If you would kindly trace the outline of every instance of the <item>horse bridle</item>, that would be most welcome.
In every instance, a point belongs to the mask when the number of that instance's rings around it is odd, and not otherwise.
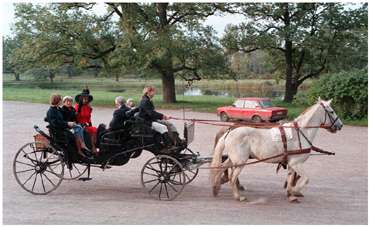
[[[333,112],[334,114],[334,111],[329,111],[326,107],[321,101],[320,104],[323,108],[325,112],[325,116],[324,123],[320,126],[323,128],[329,128],[331,129],[335,124],[338,120],[339,118],[337,115],[335,119],[332,115]],[[329,127],[325,126],[326,121],[327,117],[328,117],[331,123],[331,125]]]

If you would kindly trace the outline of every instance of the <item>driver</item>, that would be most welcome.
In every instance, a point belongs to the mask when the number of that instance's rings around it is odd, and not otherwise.
[[[138,107],[139,109],[139,117],[143,119],[151,125],[152,129],[158,132],[163,136],[164,142],[166,147],[170,147],[175,144],[176,145],[182,145],[183,141],[179,137],[176,127],[172,123],[168,121],[172,117],[163,114],[156,111],[152,100],[155,94],[155,88],[152,86],[148,86],[143,89],[143,94],[142,98]]]

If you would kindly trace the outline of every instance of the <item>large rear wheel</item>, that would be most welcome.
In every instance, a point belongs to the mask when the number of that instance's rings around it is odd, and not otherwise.
[[[141,174],[141,181],[142,185],[147,191],[150,195],[160,200],[172,200],[176,198],[182,191],[185,185],[185,176],[182,165],[175,158],[165,155],[159,155],[152,158],[146,162],[142,169]]]
[[[55,190],[62,182],[64,173],[64,162],[62,156],[52,147],[39,142],[26,143],[23,147],[22,146],[16,154],[13,164],[13,172],[17,182],[25,190],[36,195],[45,195]]]

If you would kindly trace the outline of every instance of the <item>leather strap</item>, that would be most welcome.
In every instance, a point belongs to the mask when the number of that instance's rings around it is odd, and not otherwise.
[[[285,155],[284,160],[285,161],[287,157],[286,158],[287,152],[287,140],[285,131],[283,127],[281,126],[279,126],[279,129],[280,131],[283,144],[284,150]]]

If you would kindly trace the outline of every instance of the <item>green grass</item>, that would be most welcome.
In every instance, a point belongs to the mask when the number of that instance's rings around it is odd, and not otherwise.
[[[58,93],[64,96],[69,95],[75,97],[87,83],[94,97],[93,106],[104,106],[113,108],[114,104],[114,98],[120,95],[126,98],[133,98],[136,103],[140,101],[142,88],[146,85],[155,85],[160,93],[161,87],[161,82],[159,79],[149,80],[125,79],[118,82],[108,78],[101,78],[81,77],[69,79],[63,78],[56,78],[55,83],[46,82],[40,82],[28,80],[17,82],[12,78],[4,76],[3,95],[4,100],[22,101],[26,102],[41,103],[48,104],[51,93]],[[218,107],[231,104],[236,99],[233,97],[213,96],[209,95],[195,96],[189,96],[177,95],[177,102],[173,104],[169,104],[163,103],[161,95],[157,94],[154,99],[156,107],[162,109],[182,109],[183,107],[187,110],[215,113]],[[222,81],[220,80],[203,80],[195,83],[196,86],[202,88],[207,87],[215,90],[220,89],[235,88],[235,81],[229,80]],[[276,99],[272,102],[277,106],[281,106],[288,109],[288,120],[292,120],[308,107],[287,103]],[[259,86],[266,84],[269,86],[282,86],[274,84],[275,82],[271,80],[243,80],[238,82],[240,87],[244,89],[255,89]],[[360,126],[367,126],[367,119],[359,120],[344,120],[345,124]],[[182,87],[183,82],[176,81],[177,87]]]

